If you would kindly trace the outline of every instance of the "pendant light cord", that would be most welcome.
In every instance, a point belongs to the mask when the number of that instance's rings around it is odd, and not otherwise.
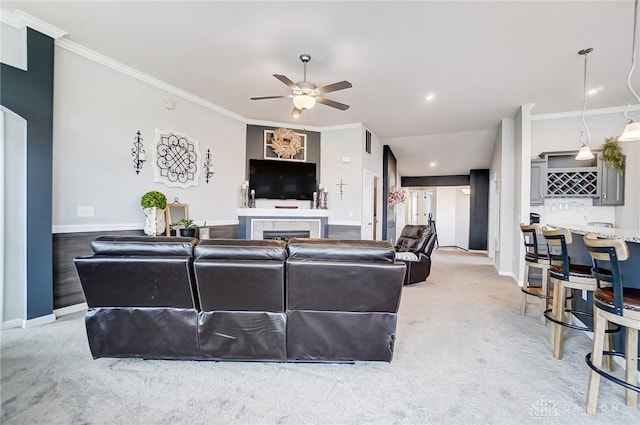
[[[636,63],[636,36],[637,24],[638,4],[639,0],[635,0],[634,15],[633,37],[632,46],[632,63],[627,79],[627,84],[629,89],[636,99],[639,104],[640,102],[640,97],[637,93],[633,88],[631,82],[632,75],[634,71]],[[624,113],[625,118],[630,119],[627,114],[627,109]],[[631,105],[627,105],[627,108]]]
[[[587,75],[587,58],[592,49],[586,49],[580,52],[580,53],[584,54],[584,69],[583,92],[583,105],[581,117],[582,121],[586,134],[586,142],[583,140],[584,132],[580,132],[580,142],[584,145],[588,146],[590,139],[590,133],[587,125],[585,119],[585,113],[587,101],[586,100]]]

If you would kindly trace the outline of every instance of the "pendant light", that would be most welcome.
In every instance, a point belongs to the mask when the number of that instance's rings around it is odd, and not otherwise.
[[[640,118],[635,120],[629,117],[625,109],[624,115],[629,121],[625,127],[623,132],[617,141],[640,141]],[[640,105],[640,97],[634,90],[631,83],[631,78],[635,68],[636,54],[636,32],[637,26],[638,4],[638,0],[635,0],[634,15],[633,37],[632,46],[632,64],[627,79],[627,86]]]
[[[584,56],[584,73],[583,96],[583,106],[581,116],[582,122],[585,130],[580,132],[580,140],[582,145],[578,153],[575,158],[577,160],[589,160],[595,158],[589,146],[590,137],[590,133],[588,128],[584,117],[586,106],[586,93],[587,71],[587,58],[588,54],[592,52],[594,48],[588,48],[580,50],[580,51],[577,53]],[[586,132],[586,141],[583,139]]]

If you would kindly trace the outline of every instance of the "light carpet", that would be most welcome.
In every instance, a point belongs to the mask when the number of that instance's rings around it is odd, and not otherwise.
[[[640,424],[640,410],[625,407],[622,388],[603,380],[597,416],[589,416],[584,410],[589,371],[583,356],[590,351],[590,339],[582,332],[567,330],[564,360],[554,360],[550,344],[550,327],[540,323],[538,305],[532,303],[526,316],[520,316],[521,293],[512,279],[499,276],[487,258],[480,254],[438,249],[433,256],[433,271],[427,281],[403,288],[394,356],[392,363],[316,364],[182,361],[148,361],[136,359],[91,359],[82,314],[71,315],[45,326],[1,332],[1,424],[518,424]]]

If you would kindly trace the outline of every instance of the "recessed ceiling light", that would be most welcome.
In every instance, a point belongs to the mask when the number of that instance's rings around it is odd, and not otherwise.
[[[437,161],[431,161],[429,164],[429,166],[433,168],[433,167],[437,167],[439,164],[439,162]]]
[[[431,101],[435,99],[436,95],[434,93],[430,93],[426,95],[425,98],[427,101]]]
[[[605,89],[601,86],[599,86],[594,88],[593,88],[588,91],[587,94],[590,95],[594,95],[604,90]]]

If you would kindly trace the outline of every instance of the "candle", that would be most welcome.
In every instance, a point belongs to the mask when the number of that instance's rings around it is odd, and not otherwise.
[[[251,195],[255,195],[255,190],[252,190],[250,191]]]
[[[324,192],[325,194],[328,193],[328,188],[324,188]]]
[[[145,161],[146,159],[146,153],[144,152],[140,152],[138,155],[138,160],[141,161]]]
[[[246,183],[242,183],[242,187],[240,188],[244,189],[247,189],[247,184]]]
[[[322,183],[321,185],[320,183],[318,187],[321,192],[323,188],[323,187]]]
[[[244,181],[245,188],[246,187],[250,186],[249,185],[249,181]]]
[[[209,173],[214,173],[214,169],[213,165],[209,165],[208,170]]]

